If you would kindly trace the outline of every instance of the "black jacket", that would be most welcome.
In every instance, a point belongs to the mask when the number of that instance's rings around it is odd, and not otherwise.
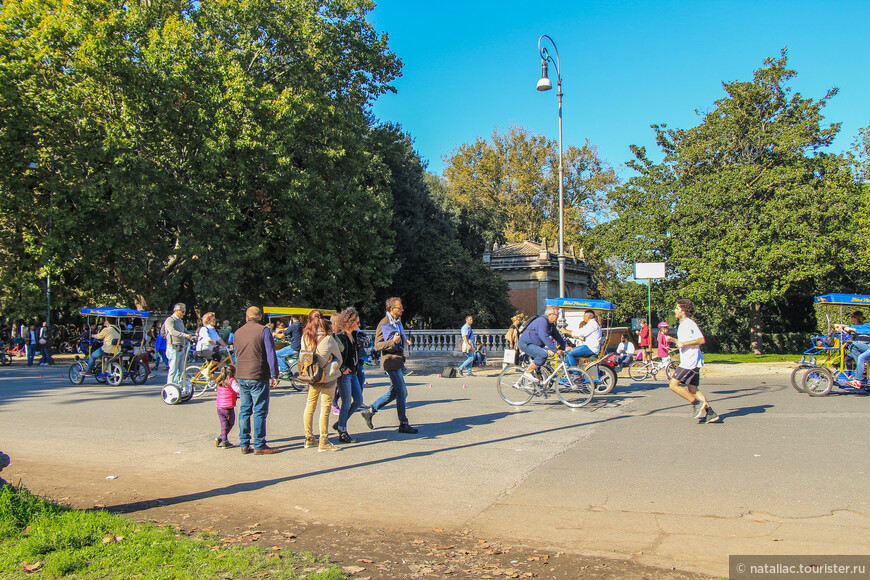
[[[341,346],[343,362],[342,360],[341,371],[348,370],[353,373],[356,373],[359,367],[359,362],[358,347],[356,339],[357,330],[353,332],[350,338],[345,331],[334,334]]]

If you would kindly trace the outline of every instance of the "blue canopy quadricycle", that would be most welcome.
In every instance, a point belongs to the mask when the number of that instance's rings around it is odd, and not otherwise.
[[[556,298],[545,300],[546,304],[558,306],[564,318],[565,326],[562,332],[567,335],[566,339],[570,345],[575,346],[579,343],[572,337],[579,332],[584,317],[584,312],[589,309],[595,313],[601,327],[602,337],[599,354],[595,357],[577,362],[593,379],[596,385],[596,394],[609,394],[617,384],[617,374],[613,367],[607,362],[608,348],[610,348],[612,317],[616,307],[613,303],[603,300],[580,298]]]
[[[115,307],[81,308],[80,313],[87,317],[88,328],[95,323],[98,333],[106,320],[115,330],[118,337],[111,341],[114,353],[105,348],[103,354],[96,359],[92,370],[93,376],[97,382],[118,385],[127,377],[135,384],[143,384],[148,378],[150,373],[145,350],[145,325],[149,317],[149,312]],[[76,362],[69,367],[68,378],[74,384],[81,384],[85,377],[86,360],[79,360],[77,355]],[[82,340],[81,351],[89,356],[104,344],[102,340],[89,340]]]
[[[824,314],[824,322],[825,334],[812,335],[810,348],[805,351],[791,375],[791,384],[797,390],[813,396],[824,396],[830,393],[835,385],[849,392],[866,392],[870,390],[865,377],[856,377],[855,363],[856,353],[854,343],[870,341],[870,337],[858,335],[845,331],[844,326],[854,327],[851,317],[854,312],[861,311],[866,312],[870,306],[870,295],[832,293],[815,297],[817,315]],[[862,382],[862,389],[852,388],[848,383],[859,378]]]

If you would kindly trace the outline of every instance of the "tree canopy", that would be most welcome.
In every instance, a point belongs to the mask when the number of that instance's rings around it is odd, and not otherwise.
[[[385,169],[367,148],[368,106],[400,72],[400,63],[365,18],[374,4],[364,0],[236,0],[123,3],[109,1],[11,0],[0,7],[0,203],[0,284],[9,291],[0,298],[0,308],[9,315],[27,315],[41,298],[41,280],[50,268],[59,306],[72,310],[85,303],[134,302],[140,308],[166,308],[180,298],[206,309],[235,312],[248,303],[310,303],[335,306],[371,300],[392,275],[392,233],[387,227],[392,197],[381,176]],[[365,261],[347,259],[347,248],[368,247]]]
[[[490,141],[479,138],[472,144],[459,146],[447,159],[445,170],[447,196],[444,203],[459,225],[459,234],[465,247],[479,254],[488,244],[558,238],[559,224],[558,142],[512,126],[505,135],[495,130]],[[598,156],[597,149],[587,141],[582,147],[570,146],[563,152],[565,243],[581,243],[584,234],[610,215],[607,194],[617,182],[616,174],[610,166]]]
[[[811,294],[821,280],[856,263],[859,247],[852,235],[860,208],[859,192],[847,157],[821,152],[836,136],[840,124],[824,125],[822,110],[838,90],[832,89],[817,101],[792,92],[787,83],[796,73],[788,68],[785,49],[779,58],[767,58],[750,81],[724,82],[725,95],[696,127],[684,130],[652,125],[664,157],[662,163],[651,162],[643,148],[633,147],[635,159],[628,165],[638,174],[613,192],[612,199],[618,218],[600,227],[606,248],[616,262],[626,266],[634,262],[667,261],[671,299],[684,296],[723,313],[743,312],[751,327],[755,351],[760,350],[761,308],[794,293]]]

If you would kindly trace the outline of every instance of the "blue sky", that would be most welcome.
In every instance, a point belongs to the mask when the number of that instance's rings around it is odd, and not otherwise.
[[[534,90],[541,73],[537,45],[541,33],[551,35],[562,59],[564,146],[582,144],[587,137],[599,148],[599,154],[626,178],[631,144],[644,145],[658,160],[651,123],[666,123],[673,128],[689,128],[699,123],[695,110],[711,110],[715,100],[723,97],[722,81],[748,80],[766,57],[777,57],[782,47],[788,47],[789,67],[798,73],[789,86],[806,97],[819,99],[834,85],[841,90],[825,109],[826,121],[843,123],[832,151],[848,150],[860,127],[870,126],[870,72],[867,43],[870,21],[870,0],[782,1],[594,1],[552,2],[478,1],[409,2],[405,0],[379,0],[370,18],[378,30],[389,34],[389,47],[404,61],[403,76],[395,82],[398,93],[383,95],[374,105],[374,114],[382,121],[398,122],[414,139],[418,151],[435,174],[443,171],[442,157],[479,136],[489,138],[496,127],[503,133],[514,124],[555,139],[559,136],[554,69],[550,68],[555,90],[542,94]]]

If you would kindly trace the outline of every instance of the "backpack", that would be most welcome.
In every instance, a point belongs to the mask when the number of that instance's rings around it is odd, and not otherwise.
[[[524,321],[517,331],[517,335],[518,337],[522,335],[522,334],[528,327],[533,321],[540,317],[541,316],[535,316],[531,317]]]
[[[163,322],[160,328],[159,335],[165,339],[168,337],[166,329],[166,322],[170,320],[168,316]]]
[[[310,350],[306,349],[306,341],[303,341],[297,364],[298,374],[295,378],[301,382],[309,384],[316,384],[322,382],[324,375],[323,370],[317,362],[315,354],[317,347],[327,336],[323,336],[315,345],[314,349]]]

